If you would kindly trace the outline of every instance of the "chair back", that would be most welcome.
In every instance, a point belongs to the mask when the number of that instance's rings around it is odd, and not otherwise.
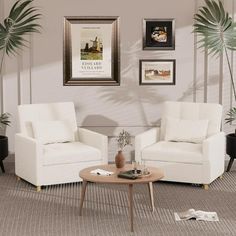
[[[19,129],[20,133],[22,133],[27,136],[32,137],[33,137],[33,135],[32,122],[37,121],[53,121],[60,120],[67,121],[71,126],[72,130],[77,130],[76,116],[75,111],[74,103],[72,102],[62,102],[64,103],[60,103],[38,104],[31,104],[19,105],[18,108]]]
[[[166,118],[169,117],[178,119],[191,120],[208,120],[208,124],[207,137],[209,137],[219,132],[220,132],[221,127],[222,113],[222,105],[218,104],[210,103],[201,103],[181,102],[168,102],[164,102],[164,103],[162,111],[161,128],[161,140],[164,140],[166,125]]]

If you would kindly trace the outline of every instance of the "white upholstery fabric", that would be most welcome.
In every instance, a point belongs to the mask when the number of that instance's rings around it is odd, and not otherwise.
[[[166,130],[164,140],[167,141],[192,142],[193,143],[202,143],[205,138],[206,138],[208,126],[208,120],[185,120],[167,117],[166,120]]]
[[[74,132],[71,127],[68,121],[33,121],[32,124],[33,132],[33,136],[43,144],[55,143],[68,142],[73,142],[74,140]]]
[[[100,150],[90,146],[89,146],[79,142],[73,142],[71,143],[60,143],[44,145],[43,148],[43,165],[67,164],[83,162],[96,161],[101,160]]]
[[[167,117],[171,117],[179,119],[192,120],[208,120],[208,124],[207,137],[211,137],[210,136],[219,132],[221,125],[222,111],[222,107],[220,104],[202,103],[179,102],[165,102],[163,105],[162,113],[161,132],[161,140],[164,140],[166,125],[166,119]]]
[[[202,148],[202,144],[197,144],[181,142],[171,142],[161,141],[144,148],[142,151],[142,159],[145,160],[156,160],[169,162],[186,163],[192,163],[197,164],[202,163],[203,157]]]
[[[75,133],[77,129],[77,127],[74,104],[71,102],[65,102],[64,103],[60,103],[38,104],[33,104],[19,105],[18,108],[18,115],[20,132],[30,137],[33,137],[32,124],[32,122],[37,121],[56,121],[61,120],[66,121],[70,124],[71,128]]]
[[[187,102],[165,102],[163,108],[161,128],[154,128],[136,136],[135,139],[135,158],[138,162],[145,160],[146,165],[160,167],[164,172],[164,176],[163,180],[170,181],[184,182],[200,184],[208,184],[215,180],[218,177],[223,174],[224,170],[225,148],[225,136],[224,132],[220,132],[222,113],[222,106],[218,104],[186,103]],[[208,120],[207,136],[201,144],[181,142],[175,142],[163,141],[166,134],[166,118],[168,117],[179,119],[195,121],[200,120]]]
[[[64,103],[38,104],[20,105],[18,108],[20,133],[15,135],[15,169],[16,175],[37,186],[67,183],[80,181],[79,172],[83,169],[95,165],[108,164],[107,151],[108,141],[107,137],[101,134],[84,129],[77,129],[74,104],[70,102],[66,102]],[[31,123],[38,122],[45,122],[66,121],[70,128],[73,138],[77,142],[61,143],[57,143],[44,145],[36,138],[34,138]]]

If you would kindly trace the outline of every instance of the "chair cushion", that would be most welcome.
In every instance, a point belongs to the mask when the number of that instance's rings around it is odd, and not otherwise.
[[[168,117],[166,119],[166,126],[165,141],[175,141],[184,142],[201,143],[205,140],[207,133],[208,124],[208,120],[189,120],[179,119]]]
[[[161,135],[160,139],[164,141],[166,126],[166,117],[170,117],[179,119],[192,120],[208,120],[207,138],[208,137],[209,137],[219,132],[220,132],[222,115],[222,105],[218,104],[208,103],[202,103],[182,102],[164,102],[162,111],[161,124]]]
[[[142,159],[147,160],[165,161],[167,162],[188,163],[201,164],[203,159],[202,150],[202,144],[189,143],[181,142],[171,142],[161,141],[159,142],[154,144],[147,147],[142,150]]]
[[[100,150],[97,149],[79,142],[72,142],[70,143],[59,143],[44,145],[43,148],[43,165],[50,165],[65,164],[69,164],[81,162],[94,161],[101,160],[101,154]]]
[[[45,144],[52,143],[69,142],[73,142],[74,140],[74,134],[69,122],[61,120],[57,120],[53,121],[36,121],[32,122],[32,126],[34,135],[34,138],[38,140],[40,143]]]

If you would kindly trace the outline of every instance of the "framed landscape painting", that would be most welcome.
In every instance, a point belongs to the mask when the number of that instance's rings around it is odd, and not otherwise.
[[[140,66],[139,64],[140,73],[140,77],[139,84],[142,85],[175,85],[175,59],[170,59],[166,60],[140,60]]]
[[[173,19],[144,19],[143,22],[143,49],[146,50],[174,50],[175,48],[175,20]]]
[[[63,84],[66,85],[119,85],[120,81],[120,71],[119,32],[119,17],[64,17],[64,58],[63,69],[64,75]]]

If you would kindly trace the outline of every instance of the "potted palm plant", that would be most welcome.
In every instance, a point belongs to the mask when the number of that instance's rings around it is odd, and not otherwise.
[[[12,55],[14,56],[19,53],[22,48],[26,46],[27,41],[25,38],[25,36],[35,32],[39,32],[40,25],[35,22],[39,19],[41,14],[37,13],[38,9],[32,6],[33,0],[19,0],[14,3],[11,9],[9,14],[3,21],[0,25],[0,56],[1,54],[0,63],[0,82],[2,85],[3,74],[2,76],[3,63],[5,56],[8,55],[8,56]],[[3,109],[4,99],[2,91],[0,93],[1,95],[0,130],[4,135],[0,135],[0,165],[3,172],[5,172],[2,160],[8,156],[8,139],[5,135],[5,128],[10,124],[9,113],[3,113]]]
[[[9,14],[3,21],[0,25],[0,53],[1,57],[0,62],[0,80],[4,79],[2,73],[3,66],[3,62],[6,55],[10,56],[11,55],[15,56],[19,53],[22,48],[26,46],[27,41],[25,38],[25,36],[35,32],[39,32],[40,25],[35,22],[39,19],[41,14],[37,13],[38,9],[32,6],[33,0],[18,0],[12,7]],[[2,93],[1,98],[2,104],[0,113],[3,113],[3,108],[4,98]],[[2,81],[0,81],[1,83],[2,85]]]
[[[202,37],[199,41],[200,47],[203,48],[208,49],[208,54],[210,55],[217,56],[224,53],[226,58],[231,80],[233,95],[236,103],[236,93],[234,80],[231,66],[228,53],[229,51],[236,50],[236,24],[225,10],[223,5],[221,1],[209,0],[205,0],[205,6],[200,7],[197,14],[195,16],[194,32],[198,33]],[[236,134],[234,133],[232,134],[228,134],[226,137],[227,142],[226,149],[227,154],[231,157],[227,170],[228,172],[232,165],[233,161],[236,156]],[[236,118],[236,107],[232,107],[227,114],[226,123],[232,123]]]
[[[5,137],[6,126],[9,126],[11,122],[10,121],[10,114],[8,113],[2,113],[0,116],[0,129],[1,133],[0,138],[0,165],[2,172],[5,172],[4,165],[3,166],[3,161],[8,155],[8,139],[6,135]]]

